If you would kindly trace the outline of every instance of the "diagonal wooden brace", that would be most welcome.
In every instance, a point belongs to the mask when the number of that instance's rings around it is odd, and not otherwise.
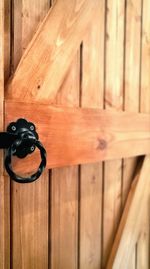
[[[110,256],[108,260],[107,269],[117,269],[119,268],[124,269],[128,268],[129,260],[130,260],[130,256],[137,242],[139,235],[141,229],[142,217],[145,212],[144,209],[146,205],[149,201],[148,201],[150,193],[150,178],[149,174],[150,168],[150,156],[146,156],[143,163],[142,167],[140,171],[136,176],[133,181],[130,192],[129,191],[128,197],[122,217],[120,223],[114,242]]]
[[[89,0],[75,1],[77,0],[58,0],[54,5],[47,15],[33,38],[24,54],[14,75],[10,80],[6,88],[6,98],[11,99],[28,101],[37,101],[37,100],[49,102],[49,100],[53,100],[63,81],[76,52],[78,49],[82,41],[87,28],[93,17],[99,3],[98,0],[93,1]]]

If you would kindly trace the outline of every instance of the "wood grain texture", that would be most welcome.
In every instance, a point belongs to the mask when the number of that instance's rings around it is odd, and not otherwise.
[[[102,163],[94,163],[96,164],[81,165],[80,170],[80,229],[79,264],[79,269],[99,269],[101,264],[101,229],[102,207]],[[84,107],[99,108],[103,106],[104,70],[103,66],[104,54],[104,1],[100,0],[98,8],[86,35],[83,40],[82,49],[82,56],[81,60],[82,64],[82,77],[81,86],[82,90],[81,95],[81,106]]]
[[[26,268],[48,268],[48,185],[47,172],[42,175],[41,180],[34,183],[36,184],[30,184],[30,186],[13,184],[12,193],[12,198],[11,202],[13,203],[12,208],[12,238],[12,263],[15,269],[21,267]]]
[[[55,4],[42,23],[23,56],[13,78],[10,81],[6,90],[6,97],[9,98],[18,99],[22,98],[27,101],[35,100],[44,100],[49,102],[49,100],[54,98],[65,77],[67,71],[73,59],[85,32],[94,14],[97,7],[98,0],[93,1],[85,0],[80,1],[72,0],[73,1],[65,0],[58,0]],[[27,19],[29,16],[28,7],[27,5],[25,15]]]
[[[125,86],[124,93],[124,108],[126,111],[139,112],[140,84],[139,85],[140,79],[140,45],[141,39],[140,35],[141,27],[141,0],[135,1],[127,1],[126,12],[126,20],[125,43],[125,83],[124,88]],[[123,205],[124,205],[130,186],[133,176],[134,170],[136,166],[137,159],[133,158],[132,159],[124,160],[123,184],[123,194],[122,201]]]
[[[108,0],[106,7],[106,41],[105,45],[106,51],[106,67],[105,74],[106,72],[105,85],[105,94],[104,98],[105,108],[111,111],[115,110],[120,111],[123,107],[123,77],[124,55],[124,29],[125,7],[125,1],[112,0]],[[117,160],[110,161],[105,163],[104,170],[104,195],[103,224],[103,259],[102,264],[105,269],[107,259],[111,249],[120,218],[121,214],[121,202],[122,180],[122,160],[119,160],[119,155]]]
[[[48,226],[49,196],[48,192],[49,188],[49,177],[47,171],[42,176],[42,181],[38,181],[32,184],[21,185],[13,182],[11,184],[11,267],[16,268],[33,269],[31,268],[41,269],[39,268],[48,269]],[[14,71],[17,66],[21,56],[28,43],[31,39],[39,22],[47,12],[49,9],[49,0],[28,1],[30,0],[20,1],[17,0],[13,2],[13,24],[14,38],[12,44],[12,70]],[[23,91],[20,87],[20,94],[22,95]]]
[[[73,166],[56,169],[45,173],[36,183],[28,186],[20,186],[11,182],[11,194],[9,188],[9,179],[4,175],[2,159],[0,155],[1,164],[0,177],[0,269],[18,268],[29,269],[49,269],[95,269],[104,268],[112,243],[120,214],[120,202],[124,208],[130,188],[133,196],[134,185],[132,181],[137,163],[137,158],[124,160],[121,169],[121,161],[117,159],[106,164],[104,172],[100,163],[82,165],[81,168]],[[131,112],[139,112],[150,114],[150,80],[149,71],[150,67],[149,44],[149,13],[150,5],[148,0],[107,1],[99,0],[93,1],[87,0],[69,1],[57,0],[56,4],[62,4],[57,14],[62,14],[57,17],[53,16],[54,23],[49,30],[51,36],[45,37],[53,41],[52,45],[62,60],[61,48],[66,54],[66,48],[72,40],[75,21],[71,18],[84,19],[82,15],[88,2],[93,5],[93,14],[87,18],[90,23],[84,33],[79,33],[80,25],[76,29],[77,35],[81,35],[82,44],[81,55],[75,53],[79,46],[74,49],[73,56],[71,51],[66,64],[65,59],[60,63],[57,59],[57,55],[50,49],[50,61],[54,59],[55,68],[59,63],[59,68],[51,70],[54,78],[50,77],[50,87],[56,87],[57,94],[56,99],[50,99],[50,103],[56,103],[62,106],[78,107],[79,103],[84,107],[102,107],[104,83],[105,83],[105,107],[110,111],[117,110],[119,114],[122,107],[129,111],[128,120]],[[3,129],[3,94],[4,90],[3,83],[5,78],[6,84],[10,71],[10,61],[12,71],[14,72],[25,50],[37,29],[38,25],[43,19],[49,8],[49,0],[43,0],[32,1],[26,0],[12,0],[12,15],[11,12],[10,0],[1,0],[0,5],[0,71],[0,128]],[[142,212],[142,221],[137,237],[139,242],[130,236],[131,243],[128,253],[128,264],[124,269],[149,269],[149,205],[148,200]],[[59,133],[57,143],[70,143],[71,155],[75,146],[79,146],[77,141],[61,138],[64,121],[69,128],[64,134],[66,138],[68,130],[71,134],[71,123],[79,129],[73,128],[73,133],[87,139],[92,122],[93,112],[88,110],[88,132],[84,133],[80,126],[81,119],[68,123],[72,120],[68,114],[61,120],[57,129]],[[26,115],[25,106],[21,104],[22,117],[26,116],[37,121],[37,126],[47,134],[47,129],[51,134],[51,128],[49,118],[49,109],[45,106],[42,113],[45,117],[45,122],[41,121],[40,109],[33,105],[29,104],[30,108]],[[14,166],[18,173],[31,170],[31,161],[32,161],[32,169],[36,168],[38,160],[35,155],[35,160],[18,160]],[[109,135],[110,142],[127,137],[126,128],[124,124],[123,138],[117,128],[111,130],[114,135]],[[103,131],[102,126],[106,127],[105,120],[109,126],[109,119],[102,120],[98,120],[96,132]],[[22,90],[17,89],[21,94],[18,101],[28,102],[29,95],[26,100]],[[57,154],[60,161],[60,155],[62,160],[67,153],[66,148]],[[19,111],[15,115],[16,119],[20,116],[19,110],[20,106],[15,104],[11,108]],[[11,264],[10,263],[10,238],[9,231],[11,227]],[[10,20],[12,16],[12,35],[10,39]],[[43,84],[36,98],[41,98]],[[62,76],[59,82],[55,81],[51,86],[53,80],[59,80],[58,73],[60,72]],[[134,126],[136,120],[131,119],[129,124]],[[125,16],[121,8],[125,1]],[[128,150],[133,150],[134,146],[131,142]],[[54,141],[51,141],[52,149],[56,140],[53,133]],[[124,48],[122,46],[122,40],[125,33]],[[149,122],[141,127],[148,128]],[[61,28],[56,27],[61,20]],[[122,64],[125,59],[124,74]],[[83,128],[87,123],[84,117]],[[105,198],[102,203],[102,190]],[[20,72],[21,83],[24,78]],[[48,179],[48,173],[50,173],[50,186]],[[52,122],[55,122],[54,111]],[[40,132],[40,140],[44,136]],[[100,221],[104,216],[103,225]],[[76,14],[75,7],[79,7]],[[134,131],[135,137],[139,134]],[[65,9],[61,8],[67,3]],[[125,83],[122,88],[123,78]],[[69,156],[66,163],[70,162]],[[35,114],[31,116],[33,109]],[[8,211],[11,204],[11,212]],[[54,110],[56,107],[49,106]],[[3,28],[3,17],[5,21]],[[32,101],[34,101],[35,90]],[[144,136],[145,131],[140,134]],[[11,226],[8,226],[11,219]],[[72,14],[70,8],[72,4]],[[65,71],[63,68],[64,60]],[[97,8],[94,7],[97,2]],[[10,59],[10,50],[12,54]],[[71,32],[67,32],[69,28]]]
[[[139,176],[136,177],[132,184],[131,190],[130,190],[125,208],[117,233],[107,267],[107,269],[116,269],[121,268],[123,269],[130,268],[131,261],[130,260],[130,255],[133,253],[141,228],[143,213],[144,213],[143,209],[146,206],[149,194],[150,177],[149,176],[150,156],[146,156],[144,160]]]
[[[5,0],[4,3],[4,37],[3,35],[4,41],[4,73],[4,79],[6,83],[10,75],[10,66],[11,52],[11,48],[10,44],[11,36],[11,5],[10,0]]]
[[[113,268],[117,268],[118,265],[118,263],[116,267],[116,259],[118,259],[117,254],[118,250],[120,246],[121,245],[119,245],[122,238],[123,232],[124,232],[126,223],[128,218],[129,210],[131,206],[132,201],[135,193],[135,188],[136,190],[137,183],[139,176],[139,174],[137,174],[132,183],[131,188],[128,195],[124,211],[123,212],[123,213],[119,227],[116,234],[113,244],[113,246],[110,253],[106,269]],[[135,266],[135,263],[133,257],[132,257],[131,261],[130,259],[131,255],[133,255],[133,252],[131,252],[128,254],[129,256],[128,260],[130,261],[130,266]],[[122,249],[122,252],[124,252],[124,249]],[[115,263],[115,267],[114,265]]]
[[[0,156],[0,171],[2,171],[0,175],[0,221],[1,219],[0,224],[0,268],[4,269],[5,267],[5,223],[4,219],[5,213],[5,195],[4,191],[5,185],[4,185],[3,166],[3,153],[1,153]],[[0,60],[1,58],[0,65],[0,111],[1,115],[0,120],[0,126],[1,132],[3,129],[3,124],[4,126],[3,119],[3,110],[4,90],[4,1],[1,1],[0,4]]]
[[[68,108],[54,106],[20,103],[15,103],[10,101],[5,103],[5,119],[6,127],[9,122],[14,121],[20,117],[25,118],[32,122],[36,125],[39,136],[47,151],[47,168],[68,165],[92,162],[103,160],[108,160],[125,157],[148,154],[150,151],[150,122],[149,115],[140,113],[117,112],[98,109]],[[20,171],[26,170],[25,167],[31,168],[30,162],[33,161],[32,168],[34,169],[37,162],[38,152],[27,157],[26,160],[20,160]]]
[[[64,269],[68,268],[77,269],[78,267],[78,168],[79,167],[75,166],[53,169],[52,168],[51,175],[51,254],[51,269]],[[68,73],[62,86],[57,95],[55,102],[58,104],[69,106],[79,106],[79,93],[80,71],[80,55],[79,50],[74,58]],[[61,126],[59,129],[61,133]],[[65,152],[62,154],[65,155]]]
[[[140,111],[145,113],[149,113],[150,115],[150,78],[149,74],[150,66],[150,53],[149,55],[150,47],[150,18],[149,14],[150,6],[150,1],[143,1],[143,10],[142,19],[143,17],[142,26],[142,41],[141,62],[141,78],[140,107]],[[141,229],[139,238],[137,246],[137,269],[149,269],[150,267],[150,185],[149,188],[149,193],[147,203],[144,209],[145,213],[143,215]]]
[[[150,265],[150,230],[149,232],[150,226],[150,217],[149,219],[150,212],[149,207],[150,203],[150,199],[148,194],[148,198],[145,205],[145,208],[143,208],[143,214],[141,226],[139,233],[139,235],[137,245],[137,269],[149,269]]]
[[[11,72],[11,63],[10,65],[11,59],[11,47],[10,43],[11,35],[11,5],[10,0],[5,0],[4,3],[4,56],[4,89],[8,79]],[[10,237],[11,239],[10,230],[10,179],[7,174],[7,176],[4,177],[4,183],[5,189],[4,187],[5,205],[5,214],[4,218],[5,226],[5,249],[4,247],[5,253],[5,269],[10,268],[10,256],[11,252],[10,245]],[[3,171],[4,167],[3,169],[0,171]]]
[[[140,0],[136,1],[136,0],[129,1],[126,2],[126,17],[125,40],[125,76],[124,81],[125,79],[124,90],[124,109],[128,111],[139,112],[140,88],[140,73],[141,41],[141,19],[142,1]],[[125,202],[130,188],[137,163],[137,158],[125,159],[123,165],[124,168],[123,173],[123,187],[122,206],[124,207]],[[136,244],[135,246],[135,250],[131,252],[130,262],[128,266],[132,269],[136,269]]]
[[[10,191],[9,184],[10,186],[9,181],[10,183],[8,176],[4,176],[3,155],[3,151],[1,151],[0,154],[0,268],[3,269],[9,269],[10,267],[10,218],[9,220],[10,212],[10,205],[9,192]],[[9,11],[6,17],[7,9],[9,9],[10,4],[9,1],[2,1],[4,0],[0,1],[0,115],[1,113],[0,122],[0,131],[3,131],[4,127],[4,116],[3,118],[4,108],[3,104],[4,98],[4,80],[6,80],[8,76],[9,72],[10,56],[10,48],[9,44],[10,38],[10,27],[9,23],[10,19],[10,16]]]
[[[48,254],[51,255],[51,268],[54,269],[77,268],[78,260],[78,249],[77,251],[78,245],[78,170],[75,166],[73,167],[68,167],[56,169],[52,170],[52,184],[51,193],[52,197],[51,220],[51,252]]]

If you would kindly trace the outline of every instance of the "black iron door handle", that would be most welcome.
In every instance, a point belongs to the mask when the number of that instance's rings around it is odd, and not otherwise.
[[[15,122],[10,123],[8,127],[7,128],[7,132],[4,132],[0,133],[0,148],[6,148],[5,167],[10,177],[15,181],[19,183],[29,183],[34,181],[39,178],[43,171],[46,165],[46,152],[42,144],[38,139],[39,138],[34,124],[24,119],[19,119]],[[41,158],[41,162],[36,173],[32,174],[32,175],[25,178],[18,175],[13,171],[11,163],[12,159],[12,157],[16,155],[16,156],[20,158],[24,158],[29,154],[33,153],[36,147],[39,149]]]

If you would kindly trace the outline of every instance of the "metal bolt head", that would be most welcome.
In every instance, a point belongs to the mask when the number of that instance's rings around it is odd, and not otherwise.
[[[36,128],[32,125],[30,127],[31,132],[32,131]]]
[[[11,129],[13,130],[11,131],[16,131],[16,126],[12,125]]]
[[[31,146],[30,149],[32,153],[35,149],[35,146]]]

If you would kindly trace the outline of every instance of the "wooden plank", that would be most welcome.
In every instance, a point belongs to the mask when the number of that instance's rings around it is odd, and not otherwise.
[[[0,171],[2,171],[0,175],[0,221],[1,219],[0,224],[0,268],[4,269],[5,267],[5,216],[5,197],[4,188],[5,188],[3,172],[3,154],[1,151],[0,156]],[[1,1],[0,4],[0,60],[1,58],[0,65],[0,111],[1,115],[0,120],[0,128],[2,132],[4,124],[3,121],[3,110],[4,90],[4,1]]]
[[[109,259],[107,266],[107,269],[117,269],[119,268],[126,269],[130,261],[130,255],[134,249],[136,243],[138,238],[141,227],[142,219],[144,213],[143,209],[146,205],[149,192],[150,179],[149,174],[150,160],[150,156],[146,156],[139,175],[140,176],[136,176],[134,181],[133,181],[131,189],[129,193],[127,201],[119,227]]]
[[[67,167],[55,169],[51,170],[51,249],[49,255],[51,255],[51,269],[67,269],[65,268],[77,269],[78,263],[78,166],[70,166],[72,167]],[[80,71],[80,53],[78,52],[73,61],[71,67],[59,92],[56,99],[57,104],[60,104],[70,106],[78,106],[79,102],[79,93]]]
[[[126,22],[125,45],[125,85],[124,108],[126,111],[137,112],[139,111],[139,103],[140,87],[139,83],[140,79],[140,44],[141,38],[140,40],[141,20],[141,0],[135,0],[131,2],[127,0],[126,15]],[[123,192],[122,203],[124,206],[133,176],[134,170],[136,166],[137,159],[133,159],[124,160],[123,184]]]
[[[9,208],[10,204],[9,195],[9,190],[10,192],[9,186],[10,182],[8,177],[4,175],[3,156],[3,152],[1,149],[0,156],[0,268],[3,269],[9,269],[10,267],[10,229]],[[4,123],[3,119],[4,119],[3,115],[4,109],[3,103],[4,97],[4,79],[6,80],[8,76],[9,72],[10,52],[9,42],[10,38],[10,27],[9,23],[10,17],[8,13],[6,17],[6,11],[9,6],[9,1],[2,1],[4,0],[0,1],[0,60],[0,115],[1,113],[0,122],[0,130],[1,132],[4,128]]]
[[[49,102],[49,99],[53,99],[62,83],[68,69],[79,46],[85,32],[94,15],[97,6],[98,0],[93,1],[87,0],[78,1],[74,0],[70,1],[66,0],[58,0],[55,4],[42,23],[23,56],[14,76],[8,85],[6,92],[6,98],[18,99],[22,98],[27,101],[36,100],[45,100]]]
[[[106,7],[106,40],[105,44],[106,52],[105,91],[104,101],[106,109],[111,111],[115,110],[119,111],[123,109],[123,77],[124,55],[124,31],[125,5],[125,1],[112,0],[108,0]],[[105,163],[104,168],[104,185],[103,202],[104,206],[103,213],[103,256],[102,263],[104,269],[113,243],[113,242],[120,218],[121,212],[121,201],[122,179],[122,160],[120,160],[119,155],[117,160],[110,161]]]
[[[33,268],[40,269],[38,268],[48,269],[48,226],[49,196],[48,192],[49,188],[49,176],[46,171],[42,176],[42,181],[38,181],[32,184],[21,185],[13,182],[11,184],[11,255],[11,268],[22,268],[26,269]],[[33,35],[39,22],[47,12],[49,8],[49,0],[29,1],[31,0],[21,1],[18,0],[13,2],[13,20],[14,24],[12,25],[14,33],[14,40],[12,43],[12,70],[16,68],[22,54]],[[20,93],[23,93],[23,89],[20,87]]]
[[[82,165],[80,169],[80,215],[79,219],[80,221],[79,225],[80,229],[79,231],[80,235],[79,256],[79,269],[99,269],[101,262],[101,237],[102,239],[101,230],[102,204],[102,163],[96,163],[94,164]],[[104,70],[103,64],[104,58],[104,1],[100,1],[94,17],[93,16],[91,27],[89,27],[86,35],[83,40],[82,49],[82,59],[81,57],[82,67],[81,87],[82,89],[81,96],[81,100],[80,102],[82,107],[95,107],[99,108],[103,106]]]
[[[143,214],[141,226],[139,233],[139,235],[137,245],[137,269],[149,269],[150,265],[150,233],[149,229],[150,229],[149,217],[150,213],[149,209],[150,199],[150,195],[148,195],[148,198],[145,205],[145,208],[143,208]]]
[[[11,5],[10,0],[5,0],[4,3],[4,56],[3,54],[4,60],[4,88],[7,81],[8,80],[11,70],[10,60],[11,56],[10,42],[11,34],[11,27],[10,23],[11,19]],[[10,256],[11,252],[10,247],[10,228],[11,230],[10,223],[10,178],[7,176],[5,176],[4,179],[4,189],[5,205],[4,203],[5,211],[4,219],[5,225],[5,249],[4,247],[5,255],[5,269],[10,268]],[[3,167],[1,171],[4,172],[4,168]]]
[[[10,38],[11,32],[10,34],[11,28],[10,30],[11,24],[10,26],[11,22],[11,5],[10,0],[5,0],[4,3],[4,49],[4,79],[6,83],[10,75],[10,58],[11,54],[10,49]]]
[[[16,120],[21,117],[27,119],[35,124],[41,140],[47,151],[47,168],[68,165],[106,160],[132,156],[148,154],[150,151],[150,122],[149,115],[140,113],[107,111],[99,109],[73,108],[67,108],[47,105],[20,103],[6,102],[5,111],[5,121],[6,125],[11,122]],[[37,164],[38,152],[35,152],[32,156],[28,156],[26,160],[20,160],[19,171],[26,171],[25,167],[31,169],[30,163],[32,158],[32,168],[34,169]]]
[[[150,78],[149,74],[150,66],[150,53],[149,55],[150,47],[150,19],[149,15],[150,5],[150,1],[143,1],[143,12],[142,16],[143,20],[142,25],[142,39],[141,70],[141,82],[140,103],[140,111],[146,113],[150,113]],[[137,245],[137,269],[149,269],[150,265],[150,209],[149,211],[150,205],[150,186],[149,188],[149,195],[147,203],[143,209],[145,212],[143,215],[141,229],[139,239]]]
[[[126,6],[126,17],[125,40],[125,69],[124,100],[124,109],[127,111],[138,112],[139,110],[140,86],[139,81],[140,83],[140,60],[141,38],[141,10],[142,0],[133,0],[131,1],[127,1]],[[127,196],[130,189],[133,177],[137,163],[137,158],[125,159],[123,165],[124,169],[123,171],[122,204],[122,208],[124,207]],[[136,268],[135,264],[136,262],[136,244],[135,249],[132,253],[130,259],[129,267],[132,269]]]

